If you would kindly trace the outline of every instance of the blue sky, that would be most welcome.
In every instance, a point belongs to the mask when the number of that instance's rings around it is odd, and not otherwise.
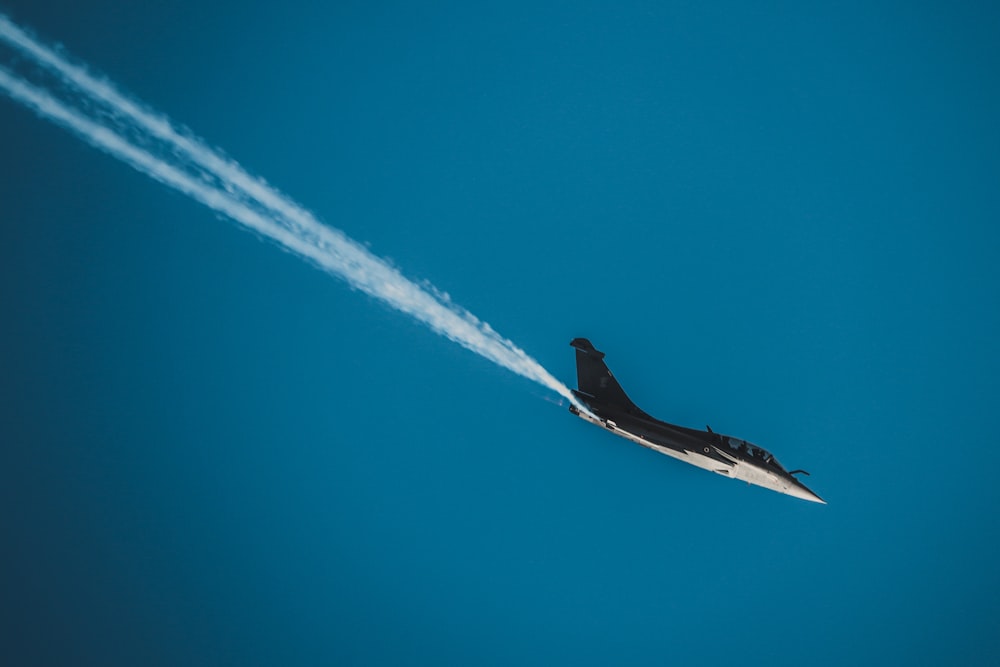
[[[9,2],[2,9],[208,140],[416,279],[428,279],[570,383],[575,379],[570,338],[590,337],[638,405],[663,420],[735,434],[769,448],[788,468],[806,468],[825,508],[722,479],[617,439],[570,416],[545,390],[492,365],[89,147],[5,98],[1,101],[0,332],[0,520],[5,538],[0,649],[12,664],[769,664],[993,664],[999,650],[998,492],[990,463],[998,389],[998,233],[1000,156],[997,13],[978,6],[848,4],[834,8],[654,3],[418,4]]]

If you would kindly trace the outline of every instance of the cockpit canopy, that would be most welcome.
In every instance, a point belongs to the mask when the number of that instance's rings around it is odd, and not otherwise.
[[[732,437],[727,436],[725,439],[730,448],[739,452],[746,457],[750,457],[758,460],[784,471],[783,467],[771,453],[764,449],[747,441]]]

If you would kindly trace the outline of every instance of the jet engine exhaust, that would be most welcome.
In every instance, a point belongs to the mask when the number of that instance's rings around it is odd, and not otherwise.
[[[262,179],[251,175],[238,163],[118,89],[110,81],[93,76],[84,66],[71,61],[62,51],[52,50],[0,13],[0,41],[12,49],[20,61],[45,73],[44,83],[35,84],[28,76],[0,66],[0,90],[38,115],[66,129],[89,144],[247,228],[279,244],[284,249],[367,294],[416,319],[435,332],[501,366],[559,394],[580,410],[587,411],[570,390],[524,351],[433,287],[422,287],[340,231],[321,223],[316,216]]]

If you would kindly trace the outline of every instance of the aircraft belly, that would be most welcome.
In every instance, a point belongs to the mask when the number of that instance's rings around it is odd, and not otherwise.
[[[745,464],[738,464],[734,472],[734,478],[753,484],[764,485],[773,480],[773,476],[769,475],[764,471],[754,466]]]
[[[737,464],[734,470],[734,478],[781,493],[792,495],[798,495],[792,485],[778,476],[765,470],[753,466],[742,464]]]
[[[635,443],[671,457],[710,471],[727,476],[732,476],[732,463],[720,461],[700,453],[686,450],[679,450],[657,444],[648,439],[620,428],[612,421],[608,424],[592,419],[582,413],[578,416]]]

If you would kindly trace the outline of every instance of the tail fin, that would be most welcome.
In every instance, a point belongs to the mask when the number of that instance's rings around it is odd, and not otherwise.
[[[647,416],[628,397],[603,360],[606,354],[597,350],[590,341],[584,338],[576,338],[569,344],[576,349],[576,358],[579,392],[585,394],[607,404],[615,405],[625,408],[630,412],[642,416]]]

